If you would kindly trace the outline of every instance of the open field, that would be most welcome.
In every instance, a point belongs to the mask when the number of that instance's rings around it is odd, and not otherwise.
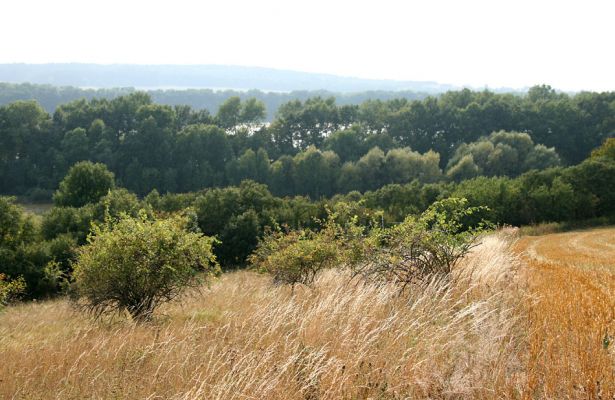
[[[273,286],[266,277],[247,272],[225,274],[218,282],[182,302],[166,306],[154,324],[136,325],[123,318],[96,323],[74,310],[66,300],[17,305],[0,315],[0,399],[111,399],[118,398],[179,399],[378,399],[435,398],[439,399],[550,398],[612,399],[615,394],[615,357],[612,344],[606,345],[614,333],[615,269],[596,258],[590,263],[577,263],[576,250],[614,252],[614,230],[591,231],[522,238],[515,243],[505,235],[487,237],[456,272],[457,278],[451,282],[438,281],[399,297],[395,288],[349,283],[346,274],[331,270],[318,279],[313,289],[299,288],[293,295],[287,287]],[[576,247],[558,245],[563,240],[576,243]]]
[[[601,228],[591,230],[551,234],[537,237],[525,236],[517,242],[516,249],[521,252],[527,265],[527,285],[533,297],[527,309],[530,330],[528,370],[528,386],[534,396],[550,398],[593,398],[611,399],[615,394],[615,260],[615,228]]]
[[[21,203],[20,205],[23,207],[26,212],[31,213],[29,214],[39,215],[43,214],[48,211],[53,207],[53,203]]]

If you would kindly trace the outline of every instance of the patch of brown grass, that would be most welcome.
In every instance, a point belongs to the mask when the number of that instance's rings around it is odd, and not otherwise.
[[[527,306],[528,323],[530,330],[529,346],[527,395],[533,398],[573,398],[612,399],[615,395],[615,229],[597,229],[588,231],[548,235],[538,238],[523,238],[516,247],[525,253],[525,258],[529,266],[527,273],[528,288],[533,297]]]
[[[288,287],[272,286],[268,278],[248,272],[228,273],[210,287],[180,303],[164,306],[163,315],[150,325],[136,325],[123,318],[96,323],[73,310],[65,300],[17,305],[0,314],[0,399],[197,399],[502,399],[613,399],[615,395],[615,242],[615,230],[601,229],[521,238],[510,251],[511,238],[503,235],[486,237],[455,272],[453,281],[435,280],[400,297],[395,287],[350,283],[344,272],[330,271],[318,277],[313,289],[300,287],[292,294]]]
[[[0,398],[33,399],[81,399],[136,398],[159,399],[286,399],[519,398],[526,386],[525,321],[517,312],[525,300],[519,293],[515,271],[519,265],[502,238],[491,238],[468,258],[453,282],[436,280],[401,297],[395,288],[351,283],[343,272],[331,271],[318,277],[313,289],[301,288],[292,295],[288,287],[273,287],[267,278],[247,272],[227,274],[210,288],[180,304],[169,305],[163,311],[165,315],[151,325],[136,325],[124,320],[96,323],[73,311],[65,300],[16,306],[0,316]]]

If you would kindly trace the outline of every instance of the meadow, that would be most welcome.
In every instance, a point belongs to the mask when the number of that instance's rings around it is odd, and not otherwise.
[[[229,273],[180,302],[165,305],[154,322],[137,325],[122,317],[95,322],[74,309],[66,299],[12,305],[0,315],[0,399],[96,399],[129,398],[160,399],[400,399],[412,398],[467,399],[560,399],[565,398],[610,399],[615,396],[615,228],[599,229],[519,238],[514,230],[485,237],[447,280],[433,280],[423,287],[400,295],[396,287],[351,281],[344,271],[330,270],[320,275],[312,288],[274,286],[268,277],[247,271]]]

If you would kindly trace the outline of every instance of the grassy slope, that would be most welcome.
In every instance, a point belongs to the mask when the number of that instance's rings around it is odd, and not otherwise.
[[[601,266],[577,267],[562,249],[550,251],[562,238],[555,235],[543,238],[522,238],[514,248],[520,252],[531,248],[547,261],[524,254],[522,264],[502,237],[488,237],[458,271],[460,278],[448,287],[442,281],[400,297],[393,288],[349,284],[344,274],[332,271],[320,277],[313,290],[299,289],[293,297],[286,287],[273,287],[265,277],[246,272],[227,274],[213,286],[179,304],[168,305],[154,325],[140,326],[123,319],[96,324],[73,310],[65,300],[16,305],[0,316],[0,398],[106,398],[309,399],[488,398],[611,398],[615,393],[613,374],[615,362],[612,346],[605,350],[601,338],[613,322],[613,271]],[[582,236],[577,248],[597,249],[601,252],[614,252],[615,236],[608,233]]]

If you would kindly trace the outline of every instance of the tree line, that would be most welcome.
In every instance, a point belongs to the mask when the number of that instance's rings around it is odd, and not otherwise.
[[[294,90],[287,92],[264,91],[255,89],[246,91],[227,89],[223,90],[201,89],[151,89],[146,91],[155,103],[172,106],[179,105],[188,105],[192,108],[198,109],[217,110],[224,101],[231,97],[238,97],[243,100],[254,98],[264,103],[267,111],[265,121],[272,121],[281,105],[294,100],[304,101],[313,97],[335,97],[338,104],[343,105],[360,104],[368,100],[378,99],[384,101],[400,98],[411,100],[423,99],[434,93],[408,90],[375,90],[352,92],[340,92],[325,90]],[[93,89],[70,86],[57,86],[45,84],[21,83],[10,83],[0,82],[0,105],[5,105],[20,100],[36,100],[47,112],[52,113],[60,106],[67,103],[82,99],[104,98],[109,100],[139,91],[132,87],[102,88]]]
[[[155,189],[142,199],[118,185],[112,172],[103,164],[84,161],[73,166],[54,193],[54,207],[40,217],[28,214],[10,198],[0,196],[0,273],[11,281],[23,277],[30,298],[55,294],[71,279],[73,262],[79,248],[86,243],[93,225],[128,216],[141,219],[154,219],[180,215],[187,230],[216,238],[212,251],[222,267],[226,269],[244,266],[247,258],[256,249],[260,239],[274,228],[319,231],[321,223],[333,215],[337,224],[344,225],[350,222],[365,227],[391,227],[405,220],[408,216],[421,214],[436,202],[452,198],[466,199],[469,207],[486,207],[480,217],[499,225],[506,224],[518,226],[543,222],[582,221],[594,219],[613,223],[615,214],[615,139],[610,138],[579,165],[528,171],[514,178],[498,176],[481,176],[457,182],[451,181],[423,183],[416,179],[406,184],[392,184],[362,193],[356,191],[316,200],[304,196],[280,197],[273,195],[266,185],[246,179],[237,186],[210,188],[195,192],[159,194]]]
[[[556,92],[548,86],[536,86],[524,96],[462,90],[420,100],[395,99],[387,101],[369,100],[357,105],[338,105],[334,98],[319,97],[282,104],[273,123],[263,124],[266,112],[264,104],[256,99],[228,98],[214,114],[186,106],[156,105],[149,94],[138,92],[112,99],[79,100],[62,105],[51,116],[34,101],[18,101],[0,108],[0,193],[47,199],[71,166],[85,160],[106,164],[120,185],[142,196],[155,189],[160,192],[186,192],[237,184],[246,178],[267,184],[275,195],[307,195],[314,198],[357,190],[366,192],[391,183],[457,181],[477,176],[516,176],[528,170],[575,164],[583,160],[591,150],[615,132],[615,93],[582,93],[572,96]]]

